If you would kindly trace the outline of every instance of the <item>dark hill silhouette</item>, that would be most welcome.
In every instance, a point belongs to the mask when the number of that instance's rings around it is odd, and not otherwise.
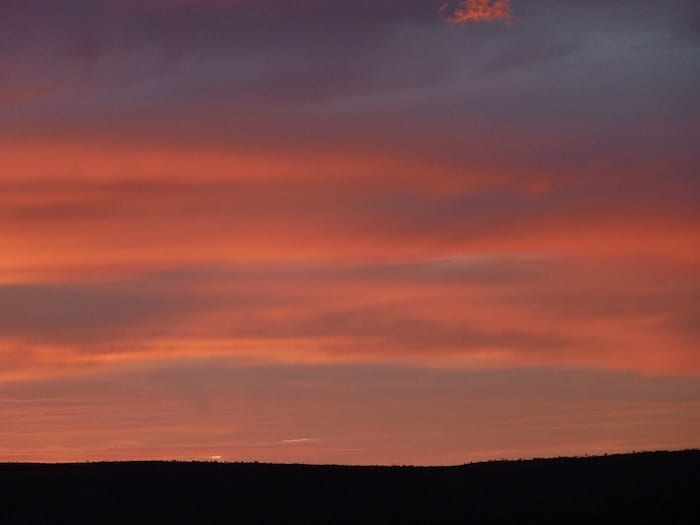
[[[25,523],[126,524],[139,523],[198,524],[209,523],[406,524],[451,523],[493,524],[498,523],[576,524],[617,523],[663,525],[700,523],[700,451],[660,452],[596,457],[487,462],[453,467],[359,467],[231,463],[135,462],[49,465],[41,464],[0,464],[0,523],[7,525]]]

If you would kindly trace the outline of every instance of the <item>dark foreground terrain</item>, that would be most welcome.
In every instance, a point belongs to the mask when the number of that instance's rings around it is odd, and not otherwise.
[[[106,524],[156,523],[181,524],[220,523],[350,523],[354,524],[423,523],[560,523],[700,524],[700,451],[645,453],[588,458],[481,463],[455,467],[410,468],[156,462],[76,464],[57,465],[25,464],[0,464],[0,523],[7,525],[19,523],[75,523]]]

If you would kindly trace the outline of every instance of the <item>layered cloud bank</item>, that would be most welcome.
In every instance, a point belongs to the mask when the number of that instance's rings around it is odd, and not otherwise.
[[[590,385],[618,378],[647,385],[664,380],[670,416],[648,415],[647,396],[631,386],[614,417],[628,417],[624,432],[604,434],[613,449],[691,445],[697,419],[684,423],[697,400],[699,367],[697,322],[699,243],[697,157],[698,9],[693,2],[464,1],[440,6],[431,1],[107,2],[27,2],[0,1],[0,60],[9,66],[0,73],[0,415],[19,418],[0,437],[0,458],[74,459],[82,446],[88,457],[165,457],[183,449],[198,457],[222,439],[200,446],[194,437],[163,424],[142,440],[133,421],[114,420],[125,440],[143,444],[124,448],[93,428],[91,442],[78,445],[77,429],[88,428],[98,407],[86,400],[100,378],[119,384],[173,366],[218,371],[236,381],[242,370],[266,384],[276,372],[296,382],[298,374],[377,373],[390,382],[400,371],[407,407],[395,417],[411,419],[412,388],[435,394],[419,410],[448,406],[466,417],[444,455],[403,452],[390,461],[449,462],[473,446],[486,458],[509,448],[545,455],[548,446],[517,423],[508,380],[564,370]],[[453,399],[439,385],[447,376],[482,381],[528,437],[520,447],[487,448],[490,438],[469,442],[468,419],[481,417],[457,401],[473,394],[456,388]],[[289,445],[306,447],[310,459],[352,461],[351,456],[318,451],[353,447],[351,438],[324,445],[325,428],[310,429],[287,420],[279,429],[240,443],[283,443],[265,458],[285,459]],[[275,428],[283,408],[270,409],[264,422],[253,417],[270,401],[259,389],[249,389],[236,417],[252,428]],[[133,406],[134,418],[153,416],[187,381],[177,373]],[[378,462],[392,447],[366,436],[383,431],[378,417],[359,429],[363,462]],[[231,392],[223,387],[214,393],[211,433],[225,430]],[[36,416],[38,456],[23,446],[22,405]],[[56,398],[76,403],[75,416],[50,419]],[[552,385],[552,402],[562,414],[571,401]],[[405,425],[397,436],[419,444],[418,425]],[[586,443],[573,444],[566,430],[561,438],[567,452],[585,451]],[[664,427],[644,442],[646,420]],[[45,441],[59,429],[66,434],[60,447]],[[371,396],[352,398],[357,411],[372,404]],[[111,410],[118,403],[107,395],[98,409]],[[592,428],[608,428],[609,419],[594,419]]]

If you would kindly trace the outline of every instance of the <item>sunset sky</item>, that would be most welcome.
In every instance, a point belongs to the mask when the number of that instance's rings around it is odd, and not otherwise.
[[[700,2],[685,0],[0,0],[0,461],[62,461],[160,459],[376,464],[456,464],[479,460],[700,447]]]

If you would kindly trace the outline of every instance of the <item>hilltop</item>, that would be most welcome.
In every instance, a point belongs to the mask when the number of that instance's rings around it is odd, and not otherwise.
[[[581,523],[688,524],[700,522],[700,450],[674,452],[654,452],[597,457],[541,459],[522,461],[498,461],[450,467],[374,467],[287,465],[251,463],[143,462],[66,464],[0,464],[0,523],[88,523],[92,524],[159,523],[288,523],[329,524],[528,523]]]

